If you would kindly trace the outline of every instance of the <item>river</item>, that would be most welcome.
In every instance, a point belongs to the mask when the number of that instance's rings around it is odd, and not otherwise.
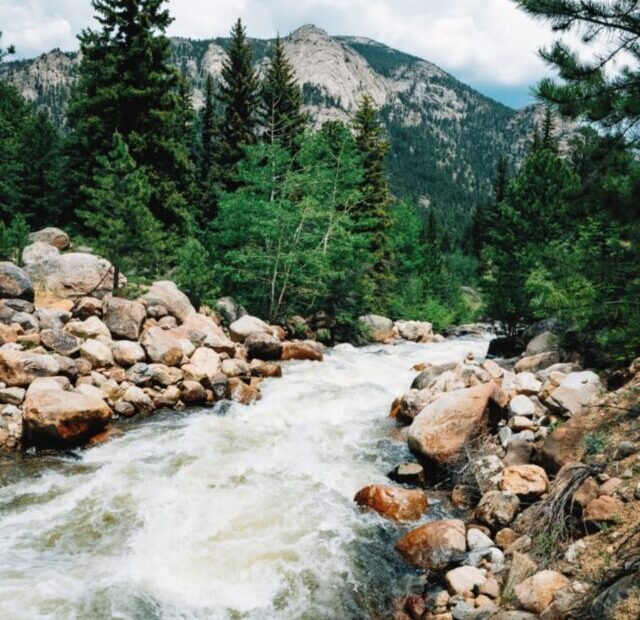
[[[369,620],[374,612],[382,612],[390,598],[419,585],[420,577],[401,563],[393,547],[402,530],[374,514],[361,512],[352,502],[355,492],[369,483],[387,483],[386,473],[409,456],[405,444],[392,438],[393,423],[386,417],[393,398],[410,387],[416,362],[437,363],[463,359],[469,350],[484,356],[487,340],[452,340],[430,345],[403,344],[355,349],[343,345],[330,352],[323,363],[295,362],[286,365],[284,378],[263,383],[263,400],[252,406],[228,405],[193,411],[164,413],[132,425],[122,437],[73,457],[27,458],[18,463],[0,462],[0,618],[4,620]],[[425,518],[438,514],[436,505]]]

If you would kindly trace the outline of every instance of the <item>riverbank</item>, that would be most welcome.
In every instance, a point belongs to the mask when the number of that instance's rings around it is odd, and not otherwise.
[[[441,365],[430,363],[418,366],[410,391],[395,400],[390,410],[399,434],[415,457],[408,463],[398,463],[392,477],[397,484],[369,484],[356,494],[355,503],[401,525],[395,534],[397,554],[423,574],[428,585],[394,601],[393,620],[554,620],[596,618],[604,620],[636,620],[640,611],[640,426],[638,402],[640,394],[640,362],[634,362],[626,373],[626,384],[609,393],[596,373],[583,369],[558,348],[556,337],[545,331],[534,338],[520,357],[509,360],[485,360],[470,353],[463,363]],[[430,511],[430,497],[443,494],[450,509],[449,516],[421,524]],[[407,533],[407,523],[417,522]]]

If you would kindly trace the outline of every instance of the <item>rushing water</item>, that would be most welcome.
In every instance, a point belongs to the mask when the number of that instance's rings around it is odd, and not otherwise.
[[[363,620],[384,609],[390,597],[414,586],[418,577],[401,563],[392,548],[401,532],[377,515],[357,510],[351,498],[365,484],[387,482],[386,473],[408,455],[404,444],[391,438],[392,423],[386,418],[391,400],[411,384],[414,363],[461,360],[470,349],[483,356],[487,342],[457,340],[431,345],[402,344],[392,347],[338,348],[327,355],[324,363],[298,362],[287,364],[284,378],[263,383],[263,400],[251,407],[234,406],[183,413],[170,412],[132,426],[124,436],[73,458],[28,459],[18,464],[0,463],[0,618],[4,620],[107,620],[230,619]]]

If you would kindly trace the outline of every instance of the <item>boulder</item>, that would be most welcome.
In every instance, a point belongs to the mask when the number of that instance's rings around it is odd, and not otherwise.
[[[282,344],[282,353],[281,358],[283,361],[296,360],[323,361],[323,353],[321,347],[311,341],[289,341]]]
[[[83,321],[93,316],[100,317],[102,316],[102,301],[96,297],[86,296],[88,297],[83,297],[77,300],[73,308],[73,316]]]
[[[542,387],[542,382],[537,379],[533,373],[527,372],[521,372],[516,375],[515,388],[518,394],[535,395],[539,393]]]
[[[201,314],[190,314],[185,319],[181,326],[171,330],[171,333],[178,338],[188,340],[196,347],[204,346],[211,348],[218,353],[225,353],[231,357],[235,356],[236,346],[225,334],[221,327],[211,318]]]
[[[530,417],[534,416],[536,409],[535,405],[531,399],[524,395],[518,395],[511,399],[509,406],[509,411],[512,416],[521,416]]]
[[[450,570],[445,575],[445,582],[451,595],[462,594],[468,592],[472,592],[476,589],[479,589],[487,580],[486,576],[478,568],[471,566],[463,566]]]
[[[500,483],[500,488],[503,492],[512,493],[522,498],[532,498],[541,496],[548,491],[549,483],[545,470],[537,465],[526,464],[507,467],[502,471],[502,475]]]
[[[250,370],[251,376],[263,378],[278,378],[282,376],[282,368],[279,364],[272,362],[266,362],[262,360],[255,359],[250,361]]]
[[[396,521],[407,521],[420,519],[428,507],[427,495],[422,491],[384,485],[371,485],[362,489],[356,494],[354,501],[359,505],[370,509],[389,519]]]
[[[190,360],[190,365],[195,367],[202,376],[210,380],[212,379],[221,373],[221,365],[220,356],[212,350],[204,347],[200,347],[195,351]]]
[[[46,228],[30,233],[28,237],[31,243],[44,243],[54,247],[60,250],[65,250],[69,248],[70,244],[70,238],[65,232],[58,228],[52,227],[46,227]]]
[[[158,305],[163,306],[171,314],[176,317],[179,321],[184,322],[188,316],[197,313],[186,295],[180,291],[174,282],[170,281],[159,281],[153,283],[149,290],[144,294],[143,298],[149,306]]]
[[[151,380],[152,384],[168,387],[177,383],[183,379],[183,373],[179,368],[166,366],[162,364],[149,364],[149,370],[151,374]]]
[[[147,386],[151,384],[152,378],[152,371],[149,365],[145,363],[136,363],[126,370],[126,380],[138,386]]]
[[[105,368],[113,365],[114,361],[112,352],[109,346],[98,340],[92,339],[87,339],[82,345],[80,349],[80,356],[89,361],[94,369],[99,368]]]
[[[426,388],[421,390],[411,390],[399,398],[393,403],[391,415],[393,417],[402,424],[410,425],[419,413],[437,397],[433,393],[430,389]]]
[[[542,614],[552,603],[554,599],[554,595],[557,591],[570,585],[569,581],[565,576],[558,572],[550,570],[542,570],[515,586],[514,593],[517,604],[520,608],[533,613]]]
[[[24,388],[14,387],[0,389],[0,404],[7,404],[17,406],[21,405],[25,396],[25,392]]]
[[[40,336],[41,342],[47,349],[64,356],[72,356],[79,352],[83,341],[79,338],[61,329],[46,329],[41,331]]]
[[[512,439],[507,445],[505,457],[502,459],[505,467],[508,467],[518,465],[526,465],[530,463],[533,452],[533,445],[529,442],[524,440]]]
[[[433,327],[431,323],[414,321],[397,321],[394,325],[395,329],[401,338],[409,341],[418,342],[428,342],[433,335]]]
[[[587,505],[583,513],[583,519],[586,525],[596,525],[616,521],[619,517],[624,507],[623,503],[619,500],[610,496],[604,495],[591,500]]]
[[[9,386],[27,386],[33,382],[36,378],[43,377],[51,377],[57,375],[60,369],[59,364],[52,356],[21,351],[13,348],[6,348],[16,345],[8,345],[0,348],[0,381]]]
[[[31,280],[26,272],[11,262],[0,262],[0,298],[12,298],[23,299],[32,302],[34,301],[34,288]]]
[[[529,341],[526,348],[526,356],[532,356],[551,351],[557,351],[559,344],[559,338],[552,332],[546,331],[539,334]]]
[[[149,358],[152,362],[164,364],[168,366],[179,366],[182,361],[184,353],[180,340],[170,332],[158,327],[153,327],[144,331],[141,337],[140,342],[146,351]]]
[[[235,359],[227,359],[222,361],[221,367],[222,373],[229,377],[251,377],[250,365],[245,360]]]
[[[118,365],[127,368],[137,363],[142,362],[146,359],[146,353],[142,346],[137,342],[122,340],[114,343],[112,351],[114,359]]]
[[[255,386],[246,384],[245,382],[237,378],[230,378],[228,381],[228,385],[229,395],[232,400],[241,404],[248,405],[260,399],[260,394]]]
[[[206,390],[199,382],[187,380],[183,382],[181,398],[186,404],[193,405],[202,404],[206,402],[207,398]]]
[[[470,551],[474,551],[482,549],[487,549],[494,546],[492,539],[483,532],[475,527],[473,527],[467,531],[467,544]]]
[[[283,348],[282,344],[278,338],[268,333],[255,332],[247,336],[244,343],[248,352],[249,358],[254,359],[260,359],[266,361],[273,361],[281,359]]]
[[[106,399],[106,394],[101,390],[102,389],[90,384],[81,384],[75,388],[75,392],[96,398],[104,400]]]
[[[235,299],[231,297],[222,297],[216,301],[216,309],[225,324],[230,325],[247,314],[247,311],[237,303]]]
[[[572,372],[566,375],[558,387],[552,391],[549,398],[547,399],[546,404],[554,409],[571,416],[576,416],[583,412],[585,407],[595,402],[602,391],[602,385],[597,374],[591,371],[585,371],[581,372]]]
[[[454,462],[461,456],[467,444],[488,429],[488,404],[496,389],[496,384],[489,383],[453,392],[445,395],[429,405],[416,417],[409,429],[408,443],[411,450],[418,455],[441,465]]]
[[[427,523],[409,532],[402,537],[396,547],[406,562],[418,568],[426,570],[436,570],[443,569],[455,559],[465,553],[466,547],[465,527],[462,520],[448,519]]]
[[[427,365],[413,381],[411,387],[411,389],[421,390],[430,387],[433,382],[438,379],[438,377],[444,373],[457,367],[458,363],[448,363],[432,365],[431,364]]]
[[[46,306],[52,300],[76,299],[88,295],[100,297],[112,291],[114,282],[114,272],[113,267],[109,261],[91,254],[78,252],[63,254],[44,262],[25,265],[26,270],[32,280],[37,294],[45,303],[37,303]]]
[[[425,485],[425,475],[424,468],[419,464],[414,462],[400,463],[393,471],[389,473],[388,477],[392,480],[400,484],[422,487]]]
[[[40,308],[36,312],[36,316],[40,324],[40,328],[43,329],[62,330],[67,323],[71,320],[72,316],[70,312],[64,310]]]
[[[56,247],[44,242],[35,242],[23,248],[22,255],[22,264],[26,266],[38,265],[38,264],[56,260],[59,256],[60,252]]]
[[[585,437],[589,429],[583,423],[584,416],[577,416],[570,419],[565,423],[560,425],[556,428],[546,437],[541,451],[542,463],[547,471],[554,473],[558,471],[564,466],[570,463],[582,461],[586,454]]]
[[[395,335],[393,322],[389,318],[377,315],[372,314],[359,317],[358,322],[362,334],[368,341],[384,343],[391,341]]]
[[[245,315],[229,325],[229,330],[231,337],[234,342],[244,342],[247,337],[255,333],[263,333],[270,334],[269,325],[260,319],[249,315]]]
[[[144,390],[137,386],[129,386],[124,392],[122,397],[123,401],[133,405],[138,412],[144,414],[150,414],[155,410],[155,406],[151,398]]]
[[[517,495],[513,493],[494,490],[488,492],[483,495],[475,511],[475,518],[481,523],[494,530],[506,527],[513,521],[520,507],[520,501]]]
[[[73,335],[83,339],[99,339],[105,341],[111,341],[111,336],[110,331],[103,321],[96,316],[92,316],[83,321],[73,320],[65,325],[65,331]]]
[[[112,296],[106,296],[102,303],[102,314],[104,323],[107,327],[112,337],[119,339],[132,340],[137,340],[140,335],[142,325],[146,317],[146,309],[142,303]]]
[[[50,389],[52,390],[41,390],[28,394],[24,404],[23,417],[26,434],[26,444],[41,447],[59,447],[79,445],[85,442],[92,436],[102,431],[111,419],[111,410],[103,399],[84,394]]]
[[[514,368],[517,373],[524,372],[530,372],[534,373],[552,366],[560,362],[560,354],[556,351],[548,351],[533,355],[529,355],[519,360],[516,364]]]

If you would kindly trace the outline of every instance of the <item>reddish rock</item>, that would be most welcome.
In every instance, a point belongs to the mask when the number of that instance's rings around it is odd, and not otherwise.
[[[550,570],[543,570],[524,580],[514,588],[514,594],[519,608],[523,609],[532,613],[541,614],[551,605],[554,599],[554,595],[557,591],[570,585],[569,581],[563,574]]]
[[[397,549],[406,562],[418,568],[427,569],[444,569],[453,559],[466,552],[466,535],[464,523],[459,520],[450,519],[448,520],[434,521],[421,526],[409,532],[401,538],[397,545]]]
[[[609,496],[604,495],[590,501],[583,512],[583,519],[586,525],[597,525],[601,523],[605,523],[615,521],[619,516],[624,507],[621,501]]]
[[[323,353],[320,347],[315,343],[307,341],[287,341],[282,344],[282,354],[281,358],[283,361],[296,360],[323,361]]]
[[[505,468],[502,472],[500,483],[500,487],[502,491],[514,493],[522,498],[537,497],[547,492],[549,486],[549,482],[545,470],[538,466],[530,465],[518,465]]]
[[[427,497],[423,491],[407,489],[385,485],[370,485],[360,490],[353,500],[359,505],[373,510],[385,517],[395,521],[415,520],[420,519],[428,507]]]
[[[94,447],[105,443],[111,440],[124,435],[124,432],[120,429],[116,427],[108,426],[105,430],[98,434],[90,438],[87,444],[88,447]]]
[[[241,404],[248,405],[260,399],[260,394],[257,388],[247,384],[238,378],[229,378],[229,388],[231,399]]]

